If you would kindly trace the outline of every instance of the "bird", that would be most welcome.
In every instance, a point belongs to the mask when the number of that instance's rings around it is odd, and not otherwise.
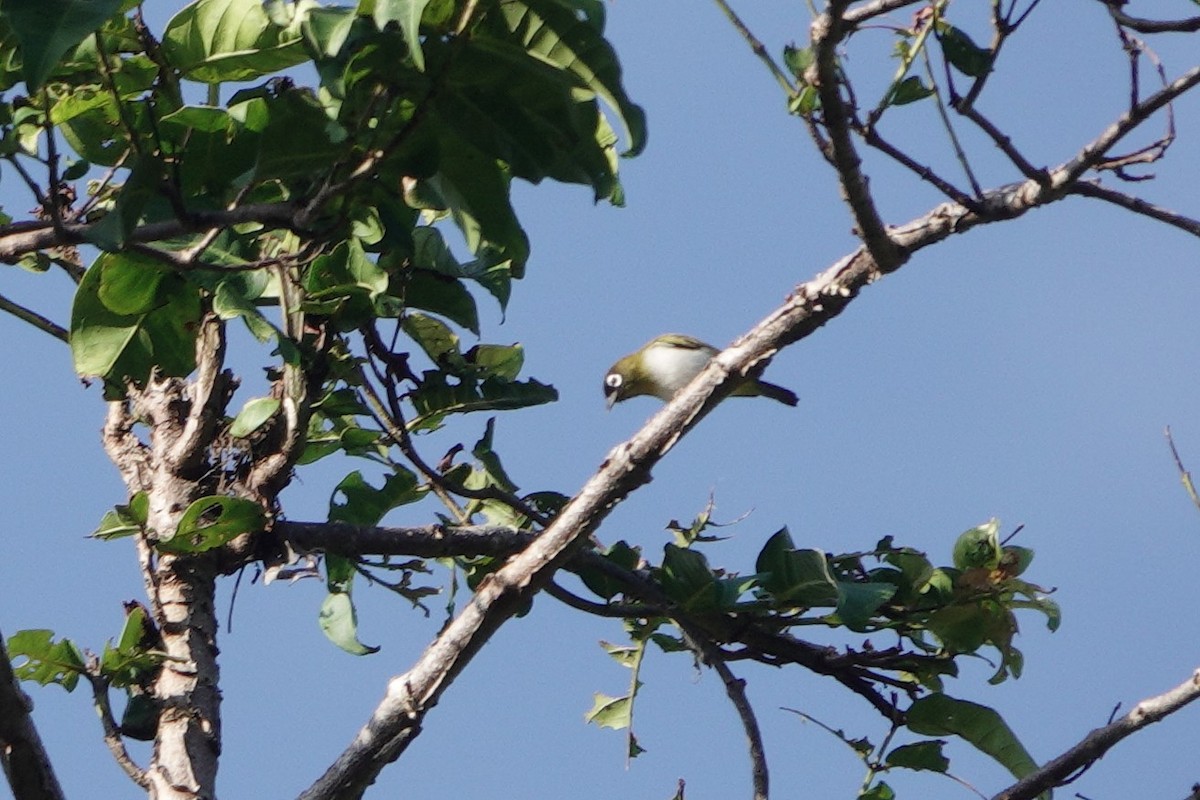
[[[697,375],[719,351],[700,340],[684,334],[670,333],[656,337],[634,352],[618,360],[607,372],[604,379],[604,392],[609,410],[614,404],[635,396],[648,395],[668,401]],[[731,393],[736,396],[765,396],[790,406],[798,405],[798,396],[789,389],[758,379],[750,379],[745,381]]]

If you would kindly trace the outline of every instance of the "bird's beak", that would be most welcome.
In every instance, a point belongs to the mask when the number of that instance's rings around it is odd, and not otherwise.
[[[611,411],[611,410],[617,401],[617,392],[613,392],[608,394],[606,398],[606,410]]]

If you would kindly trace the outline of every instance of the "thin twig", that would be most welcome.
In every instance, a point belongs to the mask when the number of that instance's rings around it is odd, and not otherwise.
[[[1200,510],[1200,497],[1198,495],[1189,471],[1185,468],[1177,450],[1173,438],[1170,427],[1168,425],[1165,429],[1165,434],[1172,455],[1180,475],[1181,481],[1193,503]]]
[[[1154,20],[1132,16],[1125,13],[1121,8],[1123,4],[1122,0],[1100,0],[1107,8],[1114,21],[1119,25],[1145,34],[1168,33],[1174,32],[1189,33],[1200,31],[1200,16],[1186,18],[1174,20]]]
[[[961,103],[955,105],[955,110],[979,127],[1008,158],[1013,164],[1026,178],[1041,182],[1047,179],[1046,170],[1033,165],[1013,144],[1012,139],[981,113],[972,105]]]
[[[8,313],[47,333],[65,343],[69,343],[69,334],[67,330],[42,315],[15,302],[0,294],[0,310]]]
[[[762,737],[753,709],[745,693],[745,681],[736,677],[713,647],[707,646],[704,650],[704,655],[710,666],[720,677],[725,687],[727,695],[736,710],[748,740],[749,750],[752,766],[752,778],[755,800],[767,800],[769,793],[769,774]]]
[[[961,145],[945,107],[941,92],[936,87],[931,59],[927,47],[922,52],[927,74],[934,91],[935,106],[941,121],[950,141],[956,157],[960,164],[972,188],[975,198],[981,197],[984,191],[976,177],[965,152]]]
[[[1079,181],[1070,188],[1070,193],[1105,201],[1187,232],[1192,235],[1200,237],[1200,220],[1194,219],[1154,204],[1141,198],[1135,197],[1090,181]]]
[[[149,789],[150,782],[145,771],[134,762],[125,745],[124,738],[113,716],[108,694],[109,687],[106,680],[90,669],[84,674],[91,686],[93,697],[93,703],[102,725],[104,741],[117,764],[136,785],[143,789]]]
[[[779,66],[771,56],[765,46],[749,29],[728,3],[724,0],[713,0],[735,29],[745,40],[756,57],[765,64],[768,70],[783,89],[789,99],[795,96],[797,91],[790,78]]]

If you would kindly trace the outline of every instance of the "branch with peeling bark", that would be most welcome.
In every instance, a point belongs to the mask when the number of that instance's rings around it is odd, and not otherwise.
[[[1077,744],[1039,769],[994,796],[993,800],[1030,800],[1055,787],[1064,785],[1072,774],[1102,758],[1113,746],[1134,733],[1180,710],[1200,697],[1200,668],[1185,681],[1165,693],[1141,701],[1124,717],[1092,731]]]

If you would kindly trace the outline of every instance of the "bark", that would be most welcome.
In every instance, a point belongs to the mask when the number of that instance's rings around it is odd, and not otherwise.
[[[20,688],[7,655],[7,645],[0,634],[0,765],[16,800],[63,800],[63,793],[31,716],[33,705],[31,700]]]

